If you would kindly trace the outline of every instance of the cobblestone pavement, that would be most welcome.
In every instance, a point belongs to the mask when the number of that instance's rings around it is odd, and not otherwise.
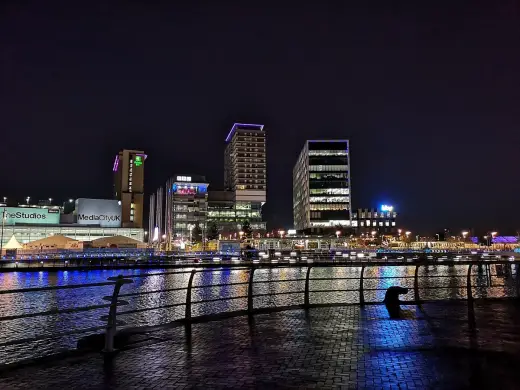
[[[440,388],[456,389],[465,388],[518,388],[520,377],[517,367],[520,360],[520,333],[515,326],[520,319],[520,305],[502,301],[475,304],[476,327],[469,326],[467,306],[459,303],[423,305],[422,310],[414,306],[404,307],[403,319],[390,320],[384,306],[317,308],[307,311],[299,310],[257,315],[249,322],[246,316],[193,325],[191,343],[187,339],[183,328],[174,328],[153,332],[154,343],[120,352],[111,362],[104,363],[99,353],[3,372],[0,378],[0,389],[71,388],[119,388],[123,389],[180,388],[212,389],[217,388],[375,388],[417,389]]]

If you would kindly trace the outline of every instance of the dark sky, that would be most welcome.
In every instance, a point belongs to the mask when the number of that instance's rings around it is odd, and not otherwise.
[[[390,6],[388,2],[371,2],[371,7],[348,8],[346,2],[302,1],[295,7],[270,6],[270,2],[185,1],[183,5],[168,6],[155,2],[82,2],[83,6],[73,6],[76,2],[13,1],[0,4],[0,112],[1,144],[0,196],[36,198],[111,197],[113,155],[121,148],[138,148],[147,151],[146,184],[148,194],[174,173],[204,173],[213,185],[222,186],[224,138],[234,121],[265,124],[268,134],[268,200],[264,211],[271,228],[292,225],[292,168],[305,139],[350,138],[351,144],[353,207],[374,207],[384,203],[396,205],[402,227],[420,233],[444,227],[506,230],[520,228],[518,198],[520,188],[518,151],[520,144],[520,9],[516,1],[476,2],[413,2]]]

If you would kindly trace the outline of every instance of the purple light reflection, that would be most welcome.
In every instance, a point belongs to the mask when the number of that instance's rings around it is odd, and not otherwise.
[[[116,172],[117,172],[119,163],[119,155],[116,155],[115,158],[113,166],[113,171]]]

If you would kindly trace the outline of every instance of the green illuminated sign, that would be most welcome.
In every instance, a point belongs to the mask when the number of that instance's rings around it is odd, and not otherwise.
[[[135,165],[137,167],[141,166],[143,164],[142,157],[143,156],[135,156],[134,166]]]

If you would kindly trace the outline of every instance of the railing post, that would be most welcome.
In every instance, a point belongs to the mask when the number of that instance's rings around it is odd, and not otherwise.
[[[515,264],[516,272],[516,286],[517,298],[520,298],[520,264],[518,263]]]
[[[420,304],[420,299],[418,281],[418,273],[420,265],[416,265],[414,276],[414,290],[415,300],[416,304]]]
[[[359,296],[360,304],[362,307],[365,303],[364,296],[364,273],[365,267],[364,264],[361,268],[360,280],[359,287]]]
[[[313,266],[309,266],[307,269],[305,282],[304,301],[304,305],[306,309],[309,308],[309,288],[310,274],[312,267]]]
[[[467,296],[468,302],[473,302],[472,288],[471,283],[471,273],[472,265],[474,265],[470,263],[468,267],[467,276]]]
[[[129,303],[118,299],[121,287],[125,284],[131,283],[134,281],[127,279],[125,279],[123,275],[118,275],[120,276],[107,278],[110,281],[115,281],[113,293],[111,297],[107,296],[103,297],[104,300],[110,300],[111,302],[108,316],[106,317],[103,316],[102,319],[107,318],[107,325],[105,335],[105,342],[104,349],[101,351],[105,353],[110,353],[114,352],[114,339],[116,332],[116,328],[118,323],[117,318],[117,305],[125,305]],[[118,324],[123,324],[121,320]]]
[[[249,275],[248,286],[248,313],[250,316],[253,312],[253,285],[254,273],[256,269],[255,267],[251,267]]]
[[[472,292],[471,279],[471,273],[472,265],[474,264],[469,264],[468,268],[467,277],[467,285],[468,307],[468,322],[470,330],[474,331],[476,327],[476,322],[474,309],[474,305]]]
[[[190,275],[188,283],[186,295],[185,314],[185,319],[188,323],[191,319],[191,295],[192,287],[194,276],[197,271],[196,269],[193,269]]]

